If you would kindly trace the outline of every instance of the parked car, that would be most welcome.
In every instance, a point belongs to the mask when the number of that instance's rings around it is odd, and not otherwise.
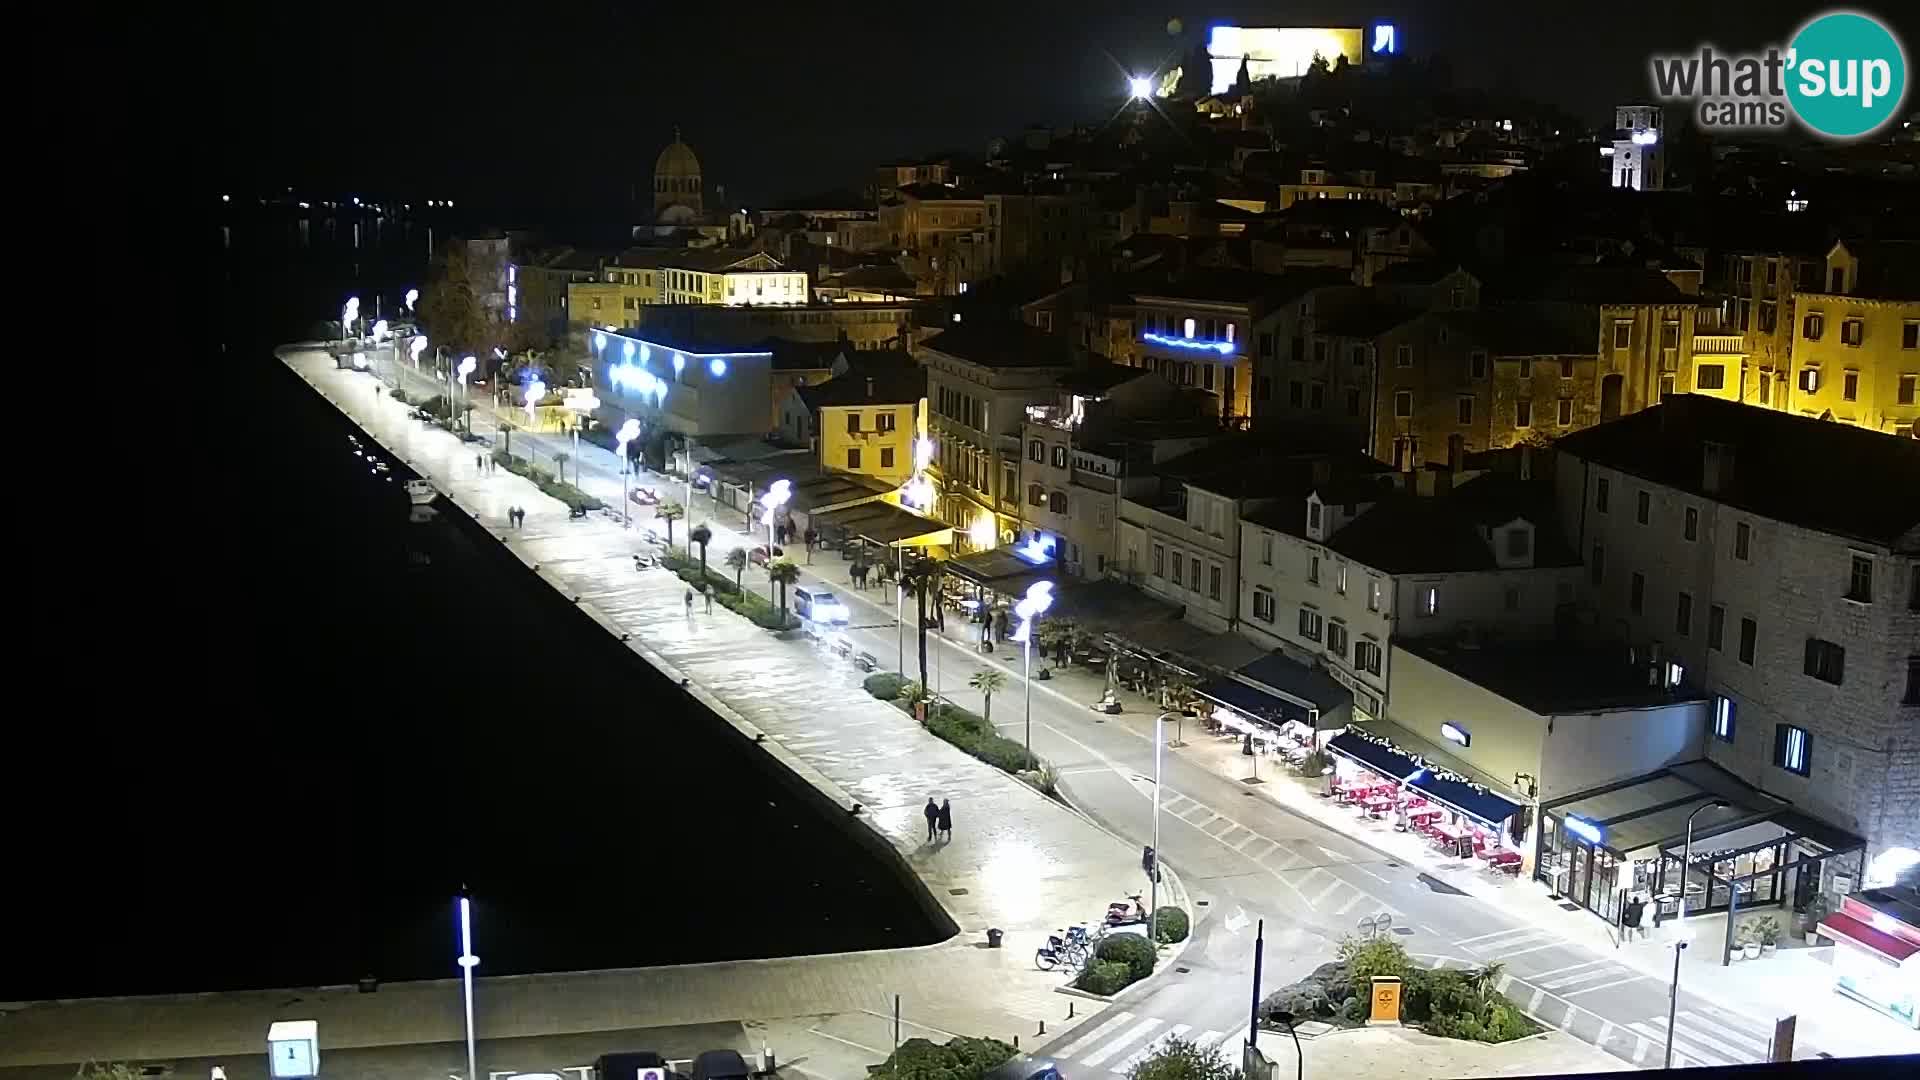
[[[749,554],[749,560],[754,565],[765,565],[769,559],[767,545],[761,545],[752,549]],[[772,548],[772,555],[777,558],[784,555],[783,549],[777,545]]]
[[[648,1051],[601,1055],[595,1062],[595,1080],[672,1080],[677,1075],[672,1072],[666,1060],[657,1053]]]
[[[711,1050],[700,1054],[693,1062],[692,1080],[750,1080],[751,1072],[738,1052],[731,1050]]]
[[[1013,1058],[985,1074],[984,1080],[1063,1080],[1056,1062],[1017,1053]]]

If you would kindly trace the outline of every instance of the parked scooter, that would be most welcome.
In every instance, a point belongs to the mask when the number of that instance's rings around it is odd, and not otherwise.
[[[1103,924],[1110,927],[1134,924],[1145,924],[1148,920],[1148,914],[1140,896],[1136,894],[1127,899],[1132,902],[1118,902],[1110,903]]]

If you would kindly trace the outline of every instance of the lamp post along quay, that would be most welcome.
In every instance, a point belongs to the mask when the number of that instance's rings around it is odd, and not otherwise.
[[[1021,620],[1014,637],[1023,645],[1025,749],[1028,759],[1031,760],[1031,704],[1032,686],[1031,655],[1034,620],[1051,607],[1053,583],[1041,580],[1030,586],[1023,598],[1015,605],[1015,613]]]
[[[791,497],[791,484],[789,480],[780,479],[772,482],[766,492],[760,498],[768,531],[767,567],[769,584],[769,599],[772,600],[775,592],[775,583],[773,577],[775,520],[780,507],[785,505]]]
[[[473,988],[473,971],[480,959],[473,953],[469,894],[464,889],[458,899],[458,914],[461,951],[457,961],[462,973],[465,1023],[465,1033],[469,1080],[477,1080],[476,1046],[474,1027]]]
[[[617,453],[621,462],[621,472],[623,488],[622,505],[623,528],[631,526],[631,500],[628,494],[628,487],[630,471],[627,447],[640,434],[640,426],[637,420],[629,418],[625,421],[616,434]]]

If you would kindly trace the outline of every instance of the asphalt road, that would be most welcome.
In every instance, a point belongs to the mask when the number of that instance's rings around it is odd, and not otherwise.
[[[1627,965],[1526,923],[1352,837],[1258,796],[1251,786],[1189,761],[1177,750],[1164,752],[1159,850],[1196,903],[1194,938],[1172,972],[1123,995],[1102,1023],[1037,1048],[1075,1064],[1072,1075],[1116,1071],[1156,1041],[1175,1035],[1229,1046],[1248,1026],[1254,935],[1265,920],[1264,995],[1331,959],[1341,938],[1357,931],[1361,918],[1385,914],[1408,951],[1430,965],[1463,967],[1505,963],[1504,991],[1536,1017],[1626,1061],[1657,1067],[1663,1059],[1668,987]],[[1032,747],[1055,767],[1072,803],[1132,845],[1153,842],[1151,711],[1136,697],[1122,716],[1105,717],[1038,680],[1032,696]],[[1742,1017],[1683,991],[1674,1038],[1677,1065],[1738,1064],[1766,1059],[1771,1019]],[[993,704],[996,724],[1008,737],[1023,738],[1022,684],[1017,653],[988,657],[929,633],[930,680],[942,695],[977,710],[981,695],[966,685],[973,672],[992,665],[1010,677]],[[818,552],[802,575],[834,590],[851,607],[854,650],[872,652],[888,668],[900,655],[891,587],[852,591],[839,556]],[[697,501],[690,518],[713,523],[716,552],[740,542],[737,514]],[[619,480],[611,454],[581,444],[587,484]],[[515,431],[514,446],[535,445],[542,460],[574,447],[557,436]],[[664,496],[680,488],[670,477],[651,477],[647,482]],[[909,673],[918,665],[911,631],[904,645]],[[1189,741],[1213,738],[1189,725]],[[489,416],[474,425],[485,435],[494,425]],[[823,647],[822,663],[843,663]],[[1802,1044],[1796,1056],[1812,1056],[1816,1049]]]

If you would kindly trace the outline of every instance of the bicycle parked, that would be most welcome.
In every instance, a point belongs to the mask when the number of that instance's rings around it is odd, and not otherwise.
[[[1080,969],[1091,961],[1096,940],[1083,925],[1070,927],[1049,935],[1046,944],[1036,951],[1035,964],[1041,970],[1052,970],[1063,965],[1071,969]]]

